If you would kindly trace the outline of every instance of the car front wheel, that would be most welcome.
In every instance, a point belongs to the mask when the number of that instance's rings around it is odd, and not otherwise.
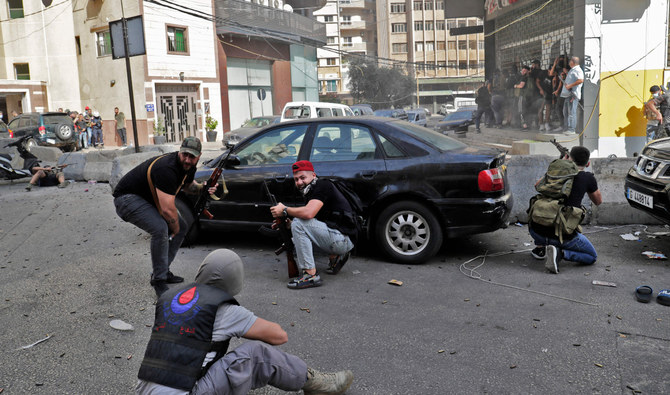
[[[32,148],[38,146],[38,145],[37,141],[33,138],[27,138],[23,143],[24,147],[27,151],[31,151]]]
[[[400,263],[421,263],[433,257],[438,251],[442,244],[442,230],[438,221],[430,210],[422,204],[411,201],[401,201],[392,204],[382,211],[376,224],[375,231],[377,242],[388,257]]]

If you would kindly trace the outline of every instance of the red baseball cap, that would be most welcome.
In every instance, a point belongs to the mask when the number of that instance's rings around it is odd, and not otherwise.
[[[293,172],[294,174],[300,171],[309,171],[314,172],[314,169],[312,163],[306,160],[296,161],[292,166]]]
[[[89,110],[90,109],[87,105],[85,108],[85,110]]]

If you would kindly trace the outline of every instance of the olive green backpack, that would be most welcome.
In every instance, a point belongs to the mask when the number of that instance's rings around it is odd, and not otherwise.
[[[530,221],[543,226],[553,226],[556,235],[562,244],[564,235],[571,235],[576,231],[581,232],[580,224],[586,213],[585,207],[575,207],[564,205],[572,190],[574,179],[580,170],[575,163],[569,160],[557,159],[551,162],[545,175],[534,188],[540,193],[530,199],[528,212]]]

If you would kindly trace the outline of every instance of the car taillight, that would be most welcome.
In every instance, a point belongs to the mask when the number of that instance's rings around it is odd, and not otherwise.
[[[44,126],[40,126],[38,129],[40,134],[42,135],[46,133],[46,128]]]
[[[8,129],[9,134],[9,138],[14,138],[14,134],[12,130],[10,129]]]
[[[479,172],[478,178],[478,182],[479,190],[483,192],[488,192],[499,191],[504,189],[504,180],[502,174],[498,168],[494,168],[492,169],[484,170]]]

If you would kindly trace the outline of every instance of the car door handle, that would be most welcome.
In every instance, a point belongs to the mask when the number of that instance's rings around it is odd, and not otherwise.
[[[361,173],[362,178],[369,179],[373,178],[377,173],[376,171],[366,171]]]

